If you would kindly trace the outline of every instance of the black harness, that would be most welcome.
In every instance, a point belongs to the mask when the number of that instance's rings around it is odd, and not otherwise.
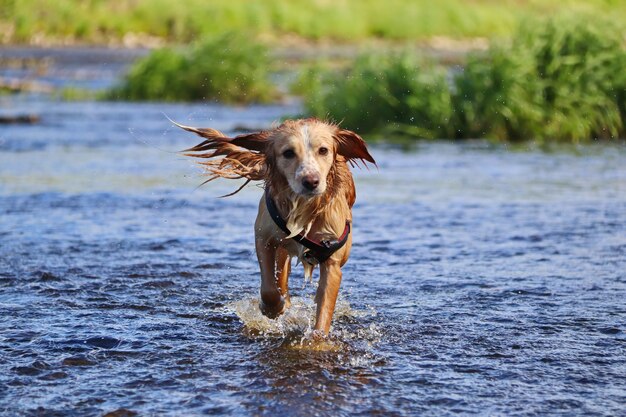
[[[311,264],[322,263],[328,259],[331,255],[344,246],[348,239],[351,229],[349,221],[347,219],[344,231],[341,236],[337,239],[317,241],[307,238],[302,232],[291,239],[293,239],[308,249],[303,256],[307,262]],[[287,235],[291,234],[287,226],[285,221],[280,214],[276,206],[267,189],[265,191],[265,201],[269,213],[276,225]]]

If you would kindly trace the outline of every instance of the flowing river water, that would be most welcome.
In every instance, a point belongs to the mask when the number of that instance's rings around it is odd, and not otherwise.
[[[262,189],[251,185],[232,198],[218,199],[238,184],[220,180],[199,188],[201,170],[175,152],[198,142],[196,137],[172,127],[163,114],[183,123],[213,127],[230,133],[240,125],[263,127],[299,109],[290,105],[235,108],[215,105],[132,104],[97,102],[62,102],[36,95],[0,96],[0,109],[7,112],[39,114],[39,124],[1,126],[0,136],[0,415],[265,415],[278,416],[399,415],[626,415],[626,148],[621,145],[589,145],[552,151],[514,150],[481,142],[423,142],[408,151],[391,146],[371,147],[380,169],[355,170],[358,200],[354,208],[354,247],[345,271],[330,342],[321,349],[302,339],[312,322],[316,281],[304,283],[301,266],[294,268],[290,284],[295,298],[293,308],[279,320],[267,320],[258,310],[259,274],[254,252],[253,223]]]

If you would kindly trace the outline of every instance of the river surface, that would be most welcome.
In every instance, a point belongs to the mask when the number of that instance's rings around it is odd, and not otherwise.
[[[380,168],[355,171],[358,195],[354,211],[354,246],[345,273],[330,342],[319,350],[302,340],[312,323],[316,282],[305,283],[301,266],[295,267],[291,279],[294,307],[278,321],[264,318],[258,310],[259,275],[253,247],[253,223],[262,189],[251,185],[234,197],[218,199],[239,184],[220,180],[201,187],[201,170],[175,152],[198,142],[198,138],[174,128],[164,114],[179,122],[232,131],[239,125],[261,128],[298,109],[287,105],[237,108],[209,105],[137,104],[57,101],[35,96],[1,96],[0,108],[5,114],[34,113],[41,117],[40,124],[0,126],[0,414],[49,416],[212,415],[324,416],[503,415],[626,415],[626,148],[621,145],[595,145],[550,151],[514,150],[482,143],[422,143],[410,150],[378,145],[371,148]]]

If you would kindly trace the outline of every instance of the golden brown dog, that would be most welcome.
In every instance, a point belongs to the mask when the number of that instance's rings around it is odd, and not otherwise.
[[[290,305],[288,282],[292,257],[296,257],[303,263],[306,278],[310,278],[315,265],[320,265],[320,278],[316,296],[317,310],[314,336],[328,335],[342,276],[341,268],[348,259],[352,241],[351,231],[352,215],[351,210],[356,198],[354,183],[348,164],[355,165],[358,161],[375,163],[363,140],[355,133],[316,119],[287,120],[275,129],[230,138],[213,129],[177,126],[206,138],[203,142],[185,151],[186,155],[206,159],[202,163],[211,175],[207,182],[217,178],[246,178],[244,185],[230,195],[240,191],[249,181],[264,181],[265,195],[260,202],[255,227],[256,251],[261,273],[261,310],[268,317],[277,317]]]

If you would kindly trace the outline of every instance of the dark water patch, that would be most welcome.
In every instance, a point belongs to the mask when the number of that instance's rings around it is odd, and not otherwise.
[[[60,278],[49,272],[46,271],[42,272],[38,272],[34,274],[39,277],[38,278],[38,279],[43,282],[57,281],[61,281],[61,278]]]
[[[66,358],[62,360],[61,365],[69,367],[89,367],[94,366],[98,363],[84,355],[76,355],[72,356]]]
[[[619,328],[613,327],[604,327],[606,328],[602,328],[598,329],[600,333],[610,335],[615,335],[621,333],[621,331]]]
[[[45,381],[55,381],[64,379],[68,377],[69,376],[66,372],[60,371],[56,371],[52,372],[46,373],[38,377],[38,380]]]
[[[50,365],[44,362],[40,361],[36,361],[31,364],[27,366],[18,366],[13,368],[12,371],[18,375],[25,376],[36,376],[49,369],[50,369]]]
[[[111,337],[105,336],[100,336],[96,337],[91,337],[85,341],[86,344],[91,346],[106,349],[112,349],[118,347],[122,342],[119,340]]]
[[[148,250],[157,251],[162,251],[168,249],[172,249],[176,246],[180,245],[180,240],[176,239],[169,239],[161,243],[153,243],[149,244],[147,248]]]
[[[115,410],[107,412],[102,416],[105,417],[134,417],[138,415],[138,413],[134,411],[124,408],[120,408]]]

